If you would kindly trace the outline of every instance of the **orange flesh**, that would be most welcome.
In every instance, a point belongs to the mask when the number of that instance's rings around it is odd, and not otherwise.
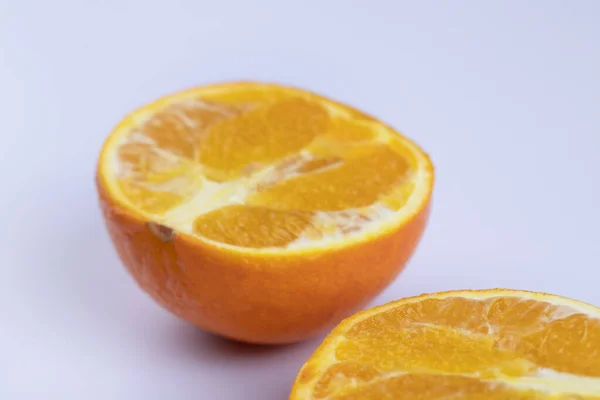
[[[260,166],[271,163],[303,149],[319,134],[326,131],[329,122],[329,118],[326,111],[318,105],[299,99],[292,99],[257,108],[230,119],[223,120],[207,132],[206,138],[200,147],[199,162],[208,167],[218,171],[216,175],[228,180],[238,178],[248,166],[255,163]]]
[[[117,186],[126,200],[149,217],[177,229],[180,222],[169,220],[170,216],[182,214],[181,209],[186,208],[183,226],[191,226],[191,233],[221,243],[249,248],[284,247],[299,239],[318,240],[329,234],[347,235],[359,231],[368,223],[383,218],[380,214],[399,210],[410,196],[413,161],[394,132],[365,117],[335,115],[324,102],[308,96],[285,95],[274,89],[261,92],[254,91],[181,99],[147,115],[121,138],[116,152]],[[203,203],[196,208],[185,205]],[[339,213],[350,212],[352,216]]]
[[[224,207],[198,217],[194,224],[195,231],[200,232],[206,237],[216,241],[237,246],[250,247],[283,246],[297,239],[304,231],[309,224],[312,216],[310,213],[294,212],[286,212],[260,207],[251,207],[240,205],[234,205]]]
[[[331,364],[317,379],[310,397],[296,397],[298,399],[494,399],[600,399],[600,320],[577,309],[544,301],[514,297],[492,297],[485,299],[458,297],[445,297],[406,303],[368,317],[356,323],[346,331],[335,347]],[[298,378],[300,383],[312,379],[310,361]],[[560,380],[558,375],[566,382],[558,388]]]

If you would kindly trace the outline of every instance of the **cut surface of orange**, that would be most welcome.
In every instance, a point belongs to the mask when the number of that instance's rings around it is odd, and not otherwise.
[[[399,399],[443,400],[450,399],[544,399],[567,400],[600,399],[600,308],[558,296],[513,290],[483,290],[446,292],[405,299],[360,312],[344,321],[332,331],[299,372],[291,394],[291,400],[334,399],[338,400]]]
[[[362,248],[363,257],[370,255],[386,260],[373,280],[363,295],[381,288],[409,257],[424,227],[433,183],[433,168],[426,154],[412,142],[377,120],[349,107],[304,90],[270,84],[250,83],[233,83],[200,87],[168,96],[137,110],[124,119],[107,140],[99,160],[97,181],[104,213],[117,249],[139,283],[138,273],[149,279],[148,265],[166,262],[152,261],[138,252],[146,242],[120,244],[123,234],[130,243],[133,226],[146,227],[165,243],[174,246],[177,268],[188,275],[174,279],[182,285],[207,265],[206,257],[213,253],[225,258],[242,274],[254,276],[256,269],[277,269],[278,278],[284,279],[286,265],[309,260],[305,272],[310,273],[312,263],[330,271],[311,276],[312,281],[322,274],[335,275],[345,268],[341,255]],[[383,249],[369,249],[373,243],[391,242],[403,247],[399,255],[391,257],[378,254]],[[187,284],[176,293],[189,301],[205,302],[195,291],[205,283]],[[177,313],[204,326],[199,315],[190,317],[192,305],[187,304]],[[171,309],[173,302],[162,286],[157,297]],[[242,289],[261,290],[261,283],[251,284],[252,277]],[[190,258],[192,252],[196,258],[196,266],[185,265],[181,258]],[[225,276],[234,289],[238,278]],[[341,312],[328,303],[329,314]],[[210,262],[225,264],[211,256]],[[177,300],[175,308],[181,308],[181,300]],[[263,313],[265,303],[256,308]],[[160,269],[172,273],[164,264]],[[300,273],[295,267],[289,274]]]

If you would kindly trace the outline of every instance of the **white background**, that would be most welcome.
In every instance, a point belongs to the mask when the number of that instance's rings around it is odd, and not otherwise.
[[[106,135],[125,113],[155,97],[194,85],[233,79],[257,79],[299,85],[347,102],[377,116],[416,140],[431,154],[437,168],[433,215],[423,242],[405,272],[374,303],[427,292],[461,288],[510,287],[557,293],[600,305],[600,1],[265,1],[253,3],[246,1],[38,1],[0,0],[0,213],[0,399],[285,399],[297,370],[319,341],[280,348],[260,348],[231,343],[204,333],[164,312],[139,290],[120,265],[101,222],[93,180],[96,157]]]

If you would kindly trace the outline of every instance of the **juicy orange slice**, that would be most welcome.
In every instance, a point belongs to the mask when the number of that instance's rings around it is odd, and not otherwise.
[[[424,399],[431,400],[454,399],[600,399],[600,309],[580,302],[552,295],[510,290],[489,290],[485,291],[460,291],[426,295],[397,301],[361,312],[342,322],[328,337],[303,367],[296,380],[291,396],[292,400],[341,399]]]
[[[100,172],[112,196],[149,219],[174,229],[220,245],[230,245],[247,248],[276,248],[280,251],[297,247],[317,247],[372,234],[398,224],[424,205],[431,187],[432,168],[427,156],[411,142],[380,123],[326,99],[300,90],[267,85],[240,84],[204,88],[175,95],[137,111],[116,130],[106,144],[101,161]]]
[[[291,342],[309,337],[335,324],[370,300],[399,273],[413,252],[426,225],[433,182],[433,167],[426,154],[415,144],[386,125],[350,107],[300,89],[260,83],[234,83],[201,87],[170,95],[133,112],[122,121],[107,139],[98,163],[97,183],[105,221],[119,255],[138,283],[160,303],[183,318],[210,331],[241,340],[265,343]]]

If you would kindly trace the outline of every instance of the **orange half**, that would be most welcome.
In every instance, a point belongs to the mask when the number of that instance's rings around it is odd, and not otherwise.
[[[292,391],[291,400],[330,400],[409,399],[413,400],[478,399],[513,400],[517,399],[580,400],[600,399],[600,309],[577,301],[552,295],[510,290],[488,290],[484,291],[458,291],[426,295],[397,301],[361,312],[346,320],[333,330],[300,371]]]
[[[300,89],[257,83],[231,83],[197,88],[165,97],[130,114],[109,137],[101,153],[98,168],[98,187],[109,230],[124,261],[140,284],[163,304],[186,319],[210,330],[243,339],[272,342],[270,335],[245,334],[246,320],[233,330],[219,325],[239,325],[229,321],[230,302],[239,301],[236,295],[225,292],[240,291],[259,314],[294,301],[303,302],[299,297],[310,293],[316,296],[312,307],[330,315],[330,320],[363,303],[390,281],[411,254],[424,226],[433,182],[433,168],[426,154],[412,142],[382,123],[347,106]],[[339,304],[327,298],[338,292],[335,280],[350,267],[349,253],[384,265],[375,268],[358,293]],[[153,256],[141,254],[141,247],[147,248],[151,239],[132,240],[131,229],[151,232],[162,242],[160,254]],[[165,277],[148,278],[156,268],[171,275],[170,261],[184,276],[170,277],[179,284],[172,294],[164,293]],[[273,285],[282,283],[290,291],[283,300],[281,292],[268,299],[261,298]],[[223,309],[218,322],[204,316],[208,302]],[[315,328],[313,321],[298,322],[298,335],[281,335],[303,337]],[[199,289],[209,283],[226,290],[215,297]],[[320,277],[328,279],[329,295],[321,282],[310,284]],[[393,246],[402,247],[397,255],[384,255]],[[211,272],[208,281],[196,282],[199,276]],[[299,304],[287,309],[298,318]],[[307,276],[294,283],[303,268]],[[237,305],[233,317],[245,306]],[[239,281],[243,274],[248,280],[243,284]],[[233,268],[230,277],[226,266]]]

